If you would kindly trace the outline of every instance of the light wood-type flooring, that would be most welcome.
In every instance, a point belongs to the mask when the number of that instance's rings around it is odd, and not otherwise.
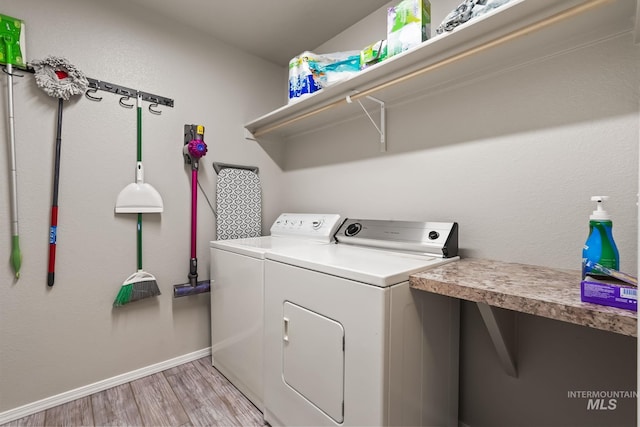
[[[0,427],[55,426],[144,426],[148,427],[165,426],[263,426],[263,419],[260,411],[211,365],[211,357],[208,356],[83,398],[34,414],[1,426]]]

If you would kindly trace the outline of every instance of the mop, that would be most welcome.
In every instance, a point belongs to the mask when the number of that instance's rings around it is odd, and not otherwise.
[[[45,91],[48,95],[58,99],[55,164],[49,238],[49,258],[47,283],[50,287],[54,285],[55,271],[55,261],[57,242],[58,204],[58,196],[60,161],[63,106],[64,101],[69,100],[71,96],[83,94],[88,86],[88,80],[84,74],[64,58],[50,56],[42,60],[35,60],[30,64],[34,67],[36,84]]]
[[[146,298],[161,295],[155,276],[143,270],[142,263],[142,214],[150,212],[163,212],[163,202],[161,196],[151,185],[144,183],[142,159],[142,95],[138,92],[137,99],[137,149],[136,182],[128,185],[119,194],[116,202],[115,213],[137,213],[137,271],[130,275],[123,283],[114,301],[113,306],[120,306]]]
[[[191,209],[191,247],[190,268],[188,276],[189,282],[185,284],[174,285],[174,298],[205,293],[210,291],[210,280],[198,282],[196,246],[197,218],[197,197],[198,179],[199,159],[205,155],[207,151],[207,147],[204,141],[204,126],[198,125],[185,125],[185,144],[183,148],[185,163],[191,164],[191,194],[192,198]]]
[[[11,203],[12,247],[10,257],[10,263],[14,271],[16,279],[19,279],[22,259],[19,243],[18,205],[17,198],[17,175],[15,141],[14,105],[13,98],[13,65],[21,67],[25,67],[25,25],[21,20],[0,14],[0,37],[4,43],[0,43],[0,63],[7,65],[5,71],[7,78],[8,112],[11,171],[10,183],[11,189]]]

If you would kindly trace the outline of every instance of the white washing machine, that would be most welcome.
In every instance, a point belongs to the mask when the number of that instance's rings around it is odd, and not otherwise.
[[[211,313],[212,363],[217,369],[263,412],[263,321],[264,265],[265,253],[276,248],[286,248],[310,245],[325,245],[332,241],[336,230],[340,224],[340,216],[336,214],[304,214],[282,213],[270,228],[271,236],[217,241],[210,241]]]
[[[264,369],[265,375],[264,418],[271,426],[458,426],[459,300],[411,289],[408,280],[410,274],[457,260],[458,228],[456,223],[385,221],[346,219],[335,235],[338,244],[275,249],[266,254],[265,271],[265,338]]]

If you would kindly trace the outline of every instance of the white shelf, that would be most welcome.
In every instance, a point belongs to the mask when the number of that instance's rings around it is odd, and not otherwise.
[[[636,8],[638,0],[515,0],[490,13],[460,26],[453,31],[430,39],[415,48],[366,69],[349,79],[321,90],[303,99],[286,105],[246,124],[247,131],[258,140],[264,138],[282,141],[303,133],[318,129],[363,113],[357,105],[347,103],[346,96],[371,95],[388,103],[415,98],[431,91],[444,89],[474,78],[525,64],[563,52],[591,44],[635,29]]]

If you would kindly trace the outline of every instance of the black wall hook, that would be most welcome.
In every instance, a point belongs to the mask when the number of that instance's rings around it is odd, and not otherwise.
[[[120,97],[119,103],[122,107],[130,109],[134,107],[136,105],[134,104],[127,104],[125,101],[129,100],[131,97],[127,95]]]
[[[12,76],[19,77],[24,77],[24,75],[22,74],[16,74],[15,72],[11,72],[7,71],[6,67],[3,67],[2,70],[5,74]]]
[[[148,110],[152,113],[157,115],[161,115],[162,113],[162,111],[158,110],[154,110],[153,107],[158,107],[159,104],[157,103],[153,103],[149,105]]]
[[[86,90],[85,95],[88,99],[92,100],[97,102],[102,101],[103,97],[98,97],[91,95],[97,93],[98,89],[96,88],[90,88]]]

